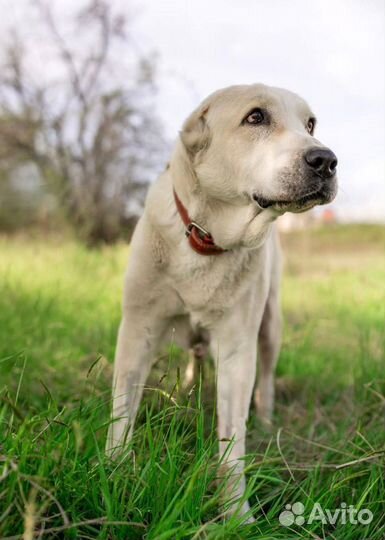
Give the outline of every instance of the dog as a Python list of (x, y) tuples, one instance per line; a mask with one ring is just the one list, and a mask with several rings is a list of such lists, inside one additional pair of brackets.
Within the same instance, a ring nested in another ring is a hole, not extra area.
[(112, 457), (122, 449), (131, 436), (144, 385), (158, 348), (173, 335), (187, 346), (190, 335), (205, 332), (216, 367), (219, 451), (233, 472), (229, 494), (235, 501), (229, 512), (241, 512), (247, 521), (252, 521), (248, 502), (241, 500), (245, 490), (242, 457), (245, 453), (246, 426), (256, 375), (258, 349), (258, 378), (255, 400), (259, 416), (266, 423), (271, 421), (274, 397), (274, 372), (281, 344), (281, 318), (279, 292), (281, 270), (280, 251), (275, 222), (284, 212), (302, 212), (334, 200), (337, 190), (336, 155), (314, 137), (316, 118), (305, 101), (290, 91), (259, 84), (234, 86), (217, 91), (206, 98), (184, 123), (167, 168), (149, 190), (144, 211), (134, 232), (124, 290), (122, 318), (118, 335), (113, 384), (113, 409), (106, 450)]

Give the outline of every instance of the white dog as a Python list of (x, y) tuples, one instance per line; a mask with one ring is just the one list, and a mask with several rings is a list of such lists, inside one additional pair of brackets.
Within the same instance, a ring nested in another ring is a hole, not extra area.
[[(259, 356), (259, 375), (255, 398), (259, 414), (267, 422), (271, 418), (274, 394), (274, 370), (280, 348), (281, 320), (279, 303), (280, 253), (274, 221), (285, 212), (301, 212), (332, 200), (336, 193), (336, 155), (312, 136), (316, 119), (306, 102), (292, 92), (256, 84), (226, 88), (213, 93), (191, 115), (184, 124), (168, 167), (149, 191), (144, 211), (133, 236), (124, 293), (123, 314), (118, 337), (113, 386), (113, 418), (108, 435), (107, 450), (112, 455), (121, 448), (131, 435), (144, 384), (160, 344), (171, 337), (173, 327), (177, 338), (188, 340), (188, 328), (193, 332), (204, 330), (210, 337), (211, 353), (217, 368), (217, 405), (220, 454), (227, 450), (229, 438), (234, 441), (225, 458), (235, 470), (231, 496), (241, 497), (245, 487), (241, 459), (245, 452), (245, 431), (256, 374), (258, 342)], [(250, 509), (245, 501), (239, 510), (245, 513)]]

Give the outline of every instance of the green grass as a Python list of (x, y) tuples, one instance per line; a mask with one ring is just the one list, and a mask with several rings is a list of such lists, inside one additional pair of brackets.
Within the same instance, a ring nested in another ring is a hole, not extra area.
[[(248, 478), (248, 494), (257, 523), (243, 526), (238, 515), (224, 521), (223, 491), (226, 483), (216, 459), (214, 378), (212, 366), (200, 392), (189, 395), (179, 388), (179, 372), (186, 360), (175, 351), (157, 361), (144, 397), (133, 441), (119, 463), (111, 463), (103, 454), (108, 419), (112, 365), (127, 247), (122, 245), (90, 252), (67, 239), (0, 239), (0, 538), (158, 539), (292, 539), (379, 540), (385, 537), (385, 491), (384, 468), (385, 447), (384, 302), (385, 263), (384, 259), (385, 229), (372, 226), (337, 226), (316, 231), (291, 234), (284, 237), (286, 258), (283, 300), (286, 325), (284, 342), (277, 374), (277, 399), (274, 430), (268, 434), (258, 423), (253, 408), (250, 415), (246, 463)], [(303, 502), (308, 517), (316, 501), (325, 509), (338, 509), (343, 502), (374, 513), (371, 524), (306, 524), (281, 527), (278, 517), (288, 503)]]

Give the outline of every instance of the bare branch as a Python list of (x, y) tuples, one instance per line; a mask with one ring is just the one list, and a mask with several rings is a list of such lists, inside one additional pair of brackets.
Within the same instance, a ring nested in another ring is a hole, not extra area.
[(24, 162), (36, 164), (47, 190), (53, 193), (80, 235), (90, 243), (115, 240), (120, 233), (122, 225), (130, 222), (132, 215), (143, 203), (143, 196), (151, 173), (163, 150), (160, 125), (155, 116), (153, 106), (143, 107), (144, 100), (152, 98), (154, 66), (152, 59), (138, 57), (136, 71), (125, 86), (111, 82), (111, 68), (115, 61), (112, 54), (114, 42), (127, 38), (124, 16), (115, 13), (106, 0), (91, 0), (87, 7), (72, 19), (74, 30), (79, 31), (79, 25), (84, 25), (93, 32), (89, 42), (77, 48), (71, 44), (55, 18), (53, 10), (46, 0), (33, 0), (42, 21), (48, 31), (48, 43), (56, 51), (65, 76), (53, 85), (46, 81), (36, 83), (27, 70), (28, 56), (21, 40), (14, 33), (5, 54), (5, 62), (0, 68), (0, 173), (11, 172)]

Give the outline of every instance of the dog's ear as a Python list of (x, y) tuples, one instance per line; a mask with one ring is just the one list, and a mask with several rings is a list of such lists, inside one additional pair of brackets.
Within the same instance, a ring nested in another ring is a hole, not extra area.
[(210, 140), (210, 131), (207, 122), (207, 118), (206, 118), (209, 107), (206, 103), (197, 109), (188, 117), (183, 126), (180, 135), (182, 141), (189, 155), (193, 157), (200, 151), (205, 149), (209, 146)]

